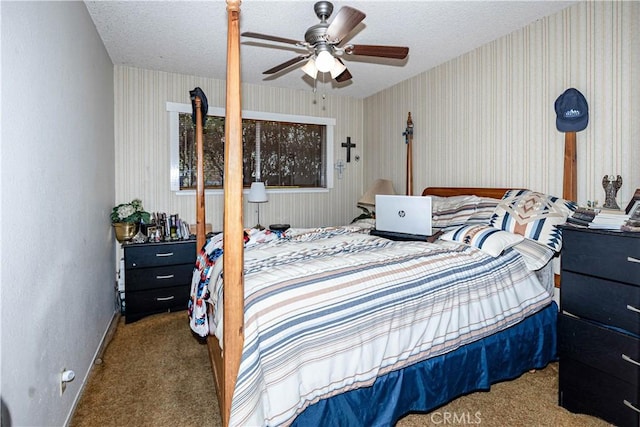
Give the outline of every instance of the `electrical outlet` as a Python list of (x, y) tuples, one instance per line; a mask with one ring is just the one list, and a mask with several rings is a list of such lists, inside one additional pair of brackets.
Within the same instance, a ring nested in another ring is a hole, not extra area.
[(63, 379), (63, 374), (66, 370), (66, 368), (62, 368), (58, 377), (60, 382), (60, 395), (61, 397), (66, 389), (66, 383)]

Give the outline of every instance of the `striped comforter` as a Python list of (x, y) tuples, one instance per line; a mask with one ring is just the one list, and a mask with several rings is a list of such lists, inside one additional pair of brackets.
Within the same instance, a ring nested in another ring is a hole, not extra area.
[[(516, 251), (510, 250), (498, 258), (493, 258), (475, 249), (451, 243), (397, 242), (375, 237), (348, 227), (292, 231), (290, 235), (245, 248), (245, 342), (231, 412), (230, 424), (236, 426), (287, 425), (308, 406), (319, 400), (353, 389), (371, 385), (378, 376), (440, 354), (508, 327), (547, 305), (552, 298)], [(210, 288), (215, 315), (210, 321), (209, 329), (221, 340), (222, 280), (211, 277)]]

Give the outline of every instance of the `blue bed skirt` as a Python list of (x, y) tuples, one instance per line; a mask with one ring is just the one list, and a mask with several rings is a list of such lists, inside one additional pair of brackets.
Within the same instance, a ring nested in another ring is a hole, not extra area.
[(295, 419), (293, 425), (298, 427), (321, 426), (344, 427), (365, 426), (392, 426), (403, 416), (411, 412), (428, 412), (462, 395), (479, 390), (488, 390), (493, 383), (516, 378), (531, 369), (541, 369), (556, 358), (556, 326), (558, 306), (553, 302), (546, 308), (505, 330), (447, 353), (380, 377), (372, 386), (351, 391), (319, 402), (309, 407)]

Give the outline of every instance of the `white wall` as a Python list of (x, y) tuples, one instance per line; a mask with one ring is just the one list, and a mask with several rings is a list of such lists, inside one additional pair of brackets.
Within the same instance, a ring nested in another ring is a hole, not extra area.
[(406, 150), (403, 137), (408, 111), (412, 112), (414, 127), (414, 192), (419, 193), (425, 186), (475, 186), (522, 187), (562, 196), (564, 134), (556, 130), (554, 101), (566, 89), (574, 86), (586, 96), (590, 109), (590, 122), (586, 130), (577, 133), (578, 202), (584, 205), (588, 199), (604, 203), (603, 175), (620, 174), (624, 182), (618, 196), (618, 204), (623, 208), (640, 185), (640, 86), (637, 79), (640, 74), (640, 2), (598, 2), (580, 3), (552, 16), (541, 19), (526, 27), (364, 100), (365, 139), (368, 143), (364, 157), (365, 183), (383, 175), (392, 178), (397, 189), (404, 191)]
[[(114, 240), (110, 226), (109, 215), (114, 202), (113, 66), (99, 38), (83, 2), (2, 2), (2, 125), (1, 304), (1, 397), (7, 412), (3, 412), (3, 425), (24, 426), (63, 425), (68, 417), (102, 338), (114, 313)], [(63, 397), (59, 393), (59, 374), (63, 367), (73, 369), (78, 377), (68, 385)]]

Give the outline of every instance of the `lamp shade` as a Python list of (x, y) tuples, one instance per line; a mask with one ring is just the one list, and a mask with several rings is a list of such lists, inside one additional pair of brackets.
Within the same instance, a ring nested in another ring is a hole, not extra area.
[(318, 69), (316, 68), (315, 61), (312, 57), (301, 69), (304, 72), (313, 79), (315, 80), (317, 76), (318, 72)]
[(357, 205), (363, 207), (370, 208), (375, 206), (375, 195), (395, 195), (396, 193), (393, 187), (392, 181), (385, 179), (377, 179), (369, 188), (358, 201)]
[(268, 201), (268, 199), (265, 186), (263, 182), (252, 182), (250, 190), (247, 199), (248, 202), (255, 203), (263, 203)]
[(334, 79), (344, 72), (346, 70), (346, 66), (342, 63), (336, 58), (334, 58), (334, 64), (331, 69), (330, 72), (331, 77)]
[(315, 61), (315, 65), (318, 71), (325, 73), (325, 72), (329, 72), (334, 65), (335, 58), (331, 54), (328, 50), (321, 50), (318, 54)]

